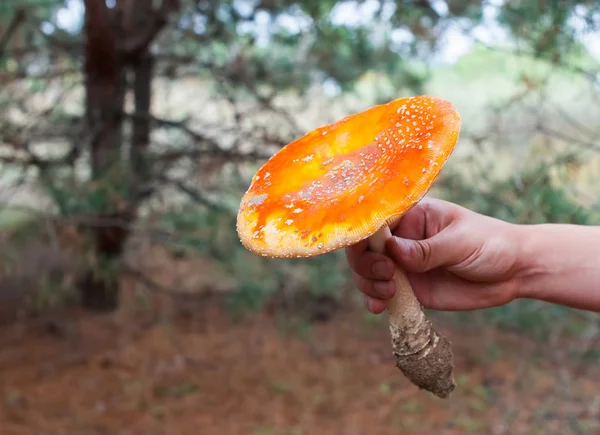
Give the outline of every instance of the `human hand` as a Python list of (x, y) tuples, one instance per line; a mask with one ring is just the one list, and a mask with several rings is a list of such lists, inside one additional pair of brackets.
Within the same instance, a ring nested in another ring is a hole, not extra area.
[(365, 294), (365, 304), (370, 313), (379, 314), (385, 310), (388, 301), (395, 293), (395, 285), (392, 279), (395, 263), (406, 272), (418, 300), (425, 308), (449, 311), (471, 310), (491, 307), (506, 304), (519, 296), (519, 279), (521, 272), (519, 233), (515, 225), (482, 215), (445, 201), (425, 198), (390, 226), (393, 236), (386, 244), (388, 256), (368, 251), (366, 240), (345, 249), (347, 260), (352, 270), (354, 282), (360, 291)]

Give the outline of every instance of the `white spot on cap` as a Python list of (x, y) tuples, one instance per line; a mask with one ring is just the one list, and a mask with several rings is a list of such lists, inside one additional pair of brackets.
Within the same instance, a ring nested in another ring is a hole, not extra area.
[(258, 195), (250, 199), (248, 205), (259, 205), (263, 203), (264, 201), (268, 196), (268, 194), (260, 194), (262, 195)]
[(292, 212), (296, 214), (303, 212), (302, 211), (304, 210), (301, 208), (297, 208)]
[(293, 219), (289, 219), (285, 221), (285, 222), (288, 226), (292, 224), (294, 222)]

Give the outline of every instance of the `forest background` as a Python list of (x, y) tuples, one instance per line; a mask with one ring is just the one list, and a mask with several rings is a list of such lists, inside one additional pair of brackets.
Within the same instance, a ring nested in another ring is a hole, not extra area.
[(594, 1), (316, 0), (4, 0), (0, 7), (0, 433), (4, 434), (122, 433), (359, 434), (591, 434), (600, 432), (600, 319), (597, 315), (525, 299), (502, 307), (469, 313), (429, 313), (456, 345), (458, 387), (450, 401), (440, 401), (414, 389), (392, 365), (385, 317), (366, 314), (341, 252), (311, 259), (275, 261), (255, 256), (241, 247), (235, 231), (236, 207), (255, 170), (279, 148), (313, 128), (397, 97), (428, 93), (453, 101), (464, 121), (458, 146), (429, 195), (450, 200), (484, 214), (519, 223), (555, 222), (600, 225), (600, 4)]

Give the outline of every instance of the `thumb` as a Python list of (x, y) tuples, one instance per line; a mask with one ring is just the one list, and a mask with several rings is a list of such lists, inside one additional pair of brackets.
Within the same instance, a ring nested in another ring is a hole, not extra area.
[(402, 238), (394, 236), (386, 242), (387, 251), (394, 261), (408, 271), (418, 273), (426, 272), (441, 266), (446, 265), (452, 261), (452, 245), (443, 231), (430, 238), (422, 240), (414, 240)]

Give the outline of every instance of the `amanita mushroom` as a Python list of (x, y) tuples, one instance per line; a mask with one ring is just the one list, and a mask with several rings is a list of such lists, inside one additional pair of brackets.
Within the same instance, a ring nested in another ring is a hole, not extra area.
[[(259, 169), (242, 199), (237, 220), (237, 231), (243, 246), (257, 254), (276, 258), (309, 257), (324, 254), (367, 239), (370, 250), (384, 253), (386, 240), (391, 237), (388, 225), (416, 204), (427, 193), (457, 143), (461, 124), (459, 115), (451, 103), (431, 95), (399, 99), (344, 118), (339, 121), (312, 131), (282, 148)], [(448, 397), (455, 387), (451, 344), (445, 337), (436, 332), (424, 314), (404, 272), (397, 267), (394, 274), (397, 292), (388, 305), (389, 319), (393, 351), (396, 356), (398, 368), (416, 385), (442, 398)]]

